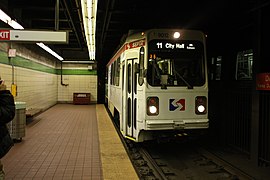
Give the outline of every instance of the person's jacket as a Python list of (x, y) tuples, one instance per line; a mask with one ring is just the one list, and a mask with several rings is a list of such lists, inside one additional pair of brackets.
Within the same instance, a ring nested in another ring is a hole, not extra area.
[(16, 111), (15, 106), (14, 99), (12, 95), (9, 90), (1, 90), (0, 93), (0, 138), (4, 137), (7, 133), (9, 133), (7, 128), (5, 124), (13, 120)]

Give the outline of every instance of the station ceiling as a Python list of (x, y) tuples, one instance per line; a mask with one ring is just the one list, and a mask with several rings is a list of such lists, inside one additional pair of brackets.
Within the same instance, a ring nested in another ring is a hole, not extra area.
[[(248, 26), (252, 13), (262, 6), (269, 5), (268, 0), (219, 0), (213, 1), (207, 0), (203, 1), (197, 0), (190, 0), (186, 1), (176, 0), (159, 1), (155, 0), (98, 0), (97, 12), (96, 47), (96, 61), (102, 64), (106, 64), (112, 56), (116, 49), (120, 45), (121, 40), (130, 29), (139, 30), (143, 30), (153, 28), (181, 28), (198, 29), (212, 36), (218, 37), (223, 33), (230, 29), (239, 29), (245, 26)], [(56, 21), (56, 0), (1, 0), (0, 4), (0, 8), (6, 12), (10, 16), (15, 19), (26, 29), (53, 30), (64, 30), (69, 31), (69, 44), (50, 44), (49, 46), (58, 53), (66, 60), (77, 60), (81, 61), (88, 60), (88, 54), (82, 21), (82, 17), (80, 0), (59, 0), (59, 21)], [(0, 26), (4, 28), (10, 28), (1, 21)]]

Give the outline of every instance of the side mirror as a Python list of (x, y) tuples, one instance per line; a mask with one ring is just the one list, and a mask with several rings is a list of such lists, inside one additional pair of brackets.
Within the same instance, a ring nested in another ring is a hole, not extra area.
[(140, 51), (139, 56), (139, 65), (138, 69), (139, 75), (138, 82), (140, 86), (142, 86), (144, 82), (144, 76), (145, 78), (144, 73), (144, 60), (145, 52), (144, 47), (141, 47), (139, 53)]

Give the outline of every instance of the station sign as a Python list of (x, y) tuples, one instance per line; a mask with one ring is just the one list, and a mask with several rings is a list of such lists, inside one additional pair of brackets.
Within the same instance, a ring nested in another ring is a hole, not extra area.
[(256, 89), (259, 90), (270, 90), (270, 73), (259, 73), (258, 75), (257, 73), (256, 80)]
[(68, 32), (66, 31), (44, 31), (24, 30), (12, 30), (0, 29), (0, 43), (1, 41), (12, 42), (36, 42), (55, 43), (68, 43)]

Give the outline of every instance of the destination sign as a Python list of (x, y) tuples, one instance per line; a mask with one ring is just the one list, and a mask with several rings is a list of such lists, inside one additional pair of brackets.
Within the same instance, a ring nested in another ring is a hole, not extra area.
[(159, 49), (196, 49), (193, 43), (180, 43), (164, 42), (157, 42), (156, 44), (156, 48)]
[(202, 42), (194, 40), (169, 40), (159, 39), (155, 39), (150, 41), (149, 40), (148, 46), (150, 51), (165, 52), (193, 52), (191, 53), (198, 52), (202, 52), (203, 50), (203, 46)]

